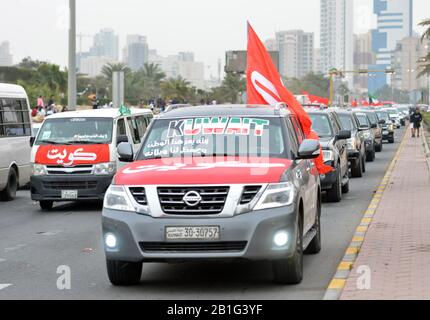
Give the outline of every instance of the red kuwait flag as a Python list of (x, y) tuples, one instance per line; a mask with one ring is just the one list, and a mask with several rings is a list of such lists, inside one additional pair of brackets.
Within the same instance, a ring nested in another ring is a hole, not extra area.
[[(312, 129), (312, 122), (309, 116), (291, 92), (286, 89), (282, 82), (281, 77), (273, 63), (272, 59), (261, 41), (249, 23), (248, 24), (247, 75), (247, 88), (248, 104), (253, 104), (274, 105), (281, 102), (286, 103), (291, 112), (296, 115), (300, 123), (306, 138), (319, 141), (319, 137)], [(333, 168), (324, 164), (322, 154), (315, 160), (315, 164), (320, 174), (325, 174), (334, 170)]]

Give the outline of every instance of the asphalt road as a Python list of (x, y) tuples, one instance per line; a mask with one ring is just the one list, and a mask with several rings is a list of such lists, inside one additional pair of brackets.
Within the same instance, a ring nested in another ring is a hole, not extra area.
[[(129, 288), (119, 288), (111, 286), (107, 278), (101, 239), (100, 204), (80, 204), (70, 203), (56, 206), (52, 212), (41, 212), (37, 203), (31, 202), (28, 191), (19, 191), (17, 200), (10, 203), (0, 202), (0, 299), (177, 299), (181, 300), (208, 299), (222, 300), (249, 299), (321, 299), (330, 281), (352, 238), (353, 234), (370, 202), (373, 194), (383, 177), (399, 145), (384, 145), (384, 151), (377, 154), (376, 162), (367, 164), (367, 171), (364, 178), (351, 180), (351, 191), (340, 204), (324, 204), (322, 213), (323, 251), (318, 255), (305, 257), (304, 282), (296, 286), (282, 286), (272, 283), (272, 271), (270, 263), (188, 263), (175, 265), (155, 264), (144, 265), (141, 285)], [(69, 266), (71, 271), (71, 290), (61, 290), (57, 288), (58, 266)], [(398, 143), (404, 131), (399, 129), (396, 134)]]

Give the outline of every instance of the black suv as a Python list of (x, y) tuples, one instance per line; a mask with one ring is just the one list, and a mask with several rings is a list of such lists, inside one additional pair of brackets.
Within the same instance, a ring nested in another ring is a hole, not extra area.
[(344, 110), (338, 110), (336, 112), (341, 122), (342, 128), (344, 130), (351, 130), (351, 137), (348, 141), (348, 158), (350, 162), (351, 176), (355, 178), (361, 178), (366, 170), (366, 156), (365, 141), (362, 132), (359, 131), (359, 123), (354, 113)]
[(349, 167), (347, 143), (347, 139), (351, 139), (351, 131), (347, 130), (342, 130), (341, 122), (336, 113), (332, 110), (321, 111), (310, 109), (306, 109), (313, 123), (312, 129), (319, 135), (321, 144), (323, 149), (323, 156), (325, 164), (332, 166), (334, 171), (321, 176), (321, 180), (322, 190), (326, 191), (327, 199), (332, 202), (340, 202), (342, 198), (342, 193), (349, 193)]
[(366, 158), (366, 162), (372, 162), (376, 159), (376, 154), (375, 137), (373, 129), (372, 131), (372, 126), (367, 114), (361, 111), (353, 111), (355, 116), (358, 121), (359, 126), (358, 128), (362, 135), (365, 142)]

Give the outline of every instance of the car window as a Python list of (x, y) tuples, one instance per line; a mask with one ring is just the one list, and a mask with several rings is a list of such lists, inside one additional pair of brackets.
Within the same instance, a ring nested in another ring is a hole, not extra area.
[(312, 125), (312, 129), (318, 134), (320, 138), (326, 138), (333, 137), (334, 135), (332, 126), (328, 115), (326, 114), (309, 114), (313, 124)]
[(367, 112), (369, 113), (366, 113), (369, 119), (371, 124), (373, 125), (378, 123), (378, 120), (376, 114), (372, 112)]
[(366, 126), (370, 127), (370, 122), (367, 116), (365, 116), (367, 115), (363, 113), (360, 113), (356, 114), (356, 116), (359, 122), (360, 126)]
[(287, 125), (287, 129), (290, 142), (290, 148), (292, 152), (294, 157), (297, 156), (298, 151), (299, 147), (299, 143), (297, 135), (295, 133), (294, 127), (292, 123), (292, 119), (290, 118), (286, 118), (285, 120)]
[(143, 138), (147, 129), (148, 124), (145, 116), (137, 116), (135, 119), (137, 127), (137, 128), (140, 138)]
[(117, 121), (117, 137), (120, 136), (126, 136), (127, 134), (126, 129), (125, 122), (123, 118), (122, 118)]
[(340, 114), (338, 116), (340, 120), (342, 129), (345, 130), (349, 130), (353, 131), (356, 130), (355, 122), (354, 121), (353, 117), (349, 114)]
[(294, 130), (298, 140), (299, 145), (302, 143), (305, 138), (304, 134), (298, 121), (296, 117), (297, 116), (291, 116), (291, 122), (293, 126)]
[(141, 141), (141, 137), (139, 131), (138, 125), (135, 117), (128, 117), (127, 120), (128, 125), (130, 130), (134, 145), (135, 144), (139, 144)]

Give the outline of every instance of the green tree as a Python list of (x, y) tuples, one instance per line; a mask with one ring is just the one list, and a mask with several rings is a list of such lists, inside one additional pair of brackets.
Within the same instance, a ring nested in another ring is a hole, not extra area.
[[(419, 78), (423, 76), (428, 75), (430, 74), (430, 51), (426, 56), (421, 58), (420, 60), (421, 64), (419, 68), (421, 69), (421, 70), (417, 77)], [(421, 39), (423, 43), (426, 40), (430, 40), (430, 19), (426, 19), (419, 23), (419, 26), (424, 27), (425, 31), (423, 33)]]
[(180, 76), (176, 78), (170, 78), (166, 80), (161, 83), (161, 91), (163, 96), (168, 99), (177, 99), (183, 102), (187, 102), (192, 94), (191, 88), (189, 82)]
[(109, 63), (103, 67), (100, 73), (110, 81), (112, 81), (113, 73), (116, 72), (124, 72), (126, 76), (130, 74), (131, 72), (130, 68), (129, 68), (123, 63)]

